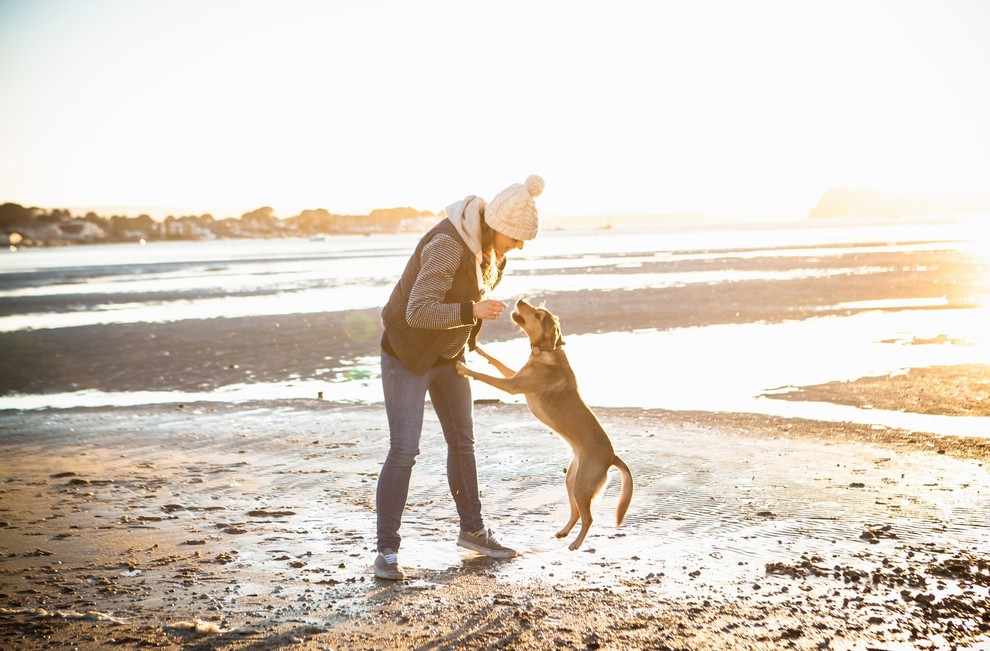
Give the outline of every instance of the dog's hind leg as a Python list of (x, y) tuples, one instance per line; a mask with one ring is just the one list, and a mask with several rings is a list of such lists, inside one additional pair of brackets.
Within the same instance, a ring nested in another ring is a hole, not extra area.
[(566, 474), (565, 483), (571, 509), (570, 517), (568, 522), (560, 531), (555, 534), (558, 539), (568, 535), (579, 519), (580, 515), (577, 503), (574, 496), (574, 484), (578, 463), (577, 457), (571, 461)]
[(572, 551), (578, 549), (583, 542), (593, 522), (591, 510), (592, 502), (604, 486), (608, 478), (607, 472), (608, 468), (595, 463), (585, 463), (574, 476), (573, 498), (576, 502), (581, 522), (581, 528), (578, 535), (568, 547)]
[(581, 523), (581, 528), (577, 537), (569, 544), (569, 549), (573, 551), (579, 548), (583, 542), (589, 530), (593, 520), (591, 512), (591, 499), (584, 499), (578, 498), (577, 502), (577, 506)]

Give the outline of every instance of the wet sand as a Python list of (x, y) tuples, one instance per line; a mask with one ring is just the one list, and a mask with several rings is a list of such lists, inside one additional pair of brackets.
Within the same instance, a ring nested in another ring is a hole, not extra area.
[[(519, 404), (477, 404), (478, 454), (486, 518), (522, 554), (509, 562), (494, 561), (456, 548), (456, 517), (445, 485), (443, 438), (429, 416), (403, 531), (402, 559), (411, 577), (397, 584), (373, 579), (375, 481), (387, 448), (387, 431), (381, 407), (338, 403), (328, 399), (17, 412), (0, 414), (0, 630), (6, 648), (161, 649), (487, 649), (990, 649), (990, 527), (990, 441), (854, 425), (730, 413), (621, 409), (596, 410), (636, 479), (636, 493), (625, 525), (614, 528), (617, 476), (594, 509), (596, 519), (585, 545), (575, 553), (553, 535), (566, 518), (563, 474), (569, 452)], [(313, 315), (112, 326), (0, 334), (2, 392), (198, 388), (311, 375), (342, 360), (375, 353), (378, 334), (374, 310)], [(848, 277), (541, 296), (564, 320), (568, 333), (807, 318), (838, 302), (903, 297), (946, 296), (951, 309), (974, 301), (963, 261), (929, 258), (902, 265), (885, 280)], [(833, 383), (773, 396), (942, 414), (986, 415), (987, 366), (972, 365), (909, 371), (902, 376)], [(518, 337), (507, 321), (485, 330), (488, 341)], [(793, 265), (808, 261), (764, 261), (760, 264)]]
[(978, 460), (940, 439), (862, 443), (854, 428), (780, 419), (632, 410), (602, 410), (600, 416), (636, 477), (636, 495), (626, 523), (617, 530), (612, 519), (619, 485), (615, 478), (595, 510), (596, 521), (583, 548), (571, 553), (553, 534), (566, 518), (562, 474), (569, 455), (521, 406), (486, 404), (477, 407), (483, 498), (490, 523), (523, 552), (511, 562), (493, 561), (455, 548), (456, 518), (445, 487), (442, 437), (434, 431), (424, 442), (403, 531), (410, 580), (397, 584), (377, 581), (368, 572), (374, 549), (372, 504), (377, 469), (386, 450), (384, 424), (376, 409), (314, 402), (270, 403), (247, 410), (226, 405), (84, 410), (26, 414), (3, 420), (4, 454), (18, 462), (3, 473), (0, 629), (13, 648), (265, 648), (688, 648), (693, 649), (872, 648), (948, 648), (938, 638), (962, 645), (988, 638), (990, 572), (985, 515), (990, 499), (985, 449)]
[(849, 405), (866, 409), (902, 410), (933, 415), (968, 416), (990, 416), (990, 369), (981, 363), (946, 367), (936, 367), (909, 369), (902, 375), (866, 377), (852, 382), (837, 382), (803, 387), (793, 392), (773, 396), (778, 399), (821, 401)]

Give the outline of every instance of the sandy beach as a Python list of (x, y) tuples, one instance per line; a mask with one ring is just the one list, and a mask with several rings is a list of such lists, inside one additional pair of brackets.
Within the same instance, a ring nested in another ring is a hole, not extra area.
[[(402, 561), (411, 576), (399, 584), (374, 580), (374, 488), (388, 445), (382, 406), (336, 400), (330, 389), (320, 398), (96, 407), (0, 411), (0, 628), (6, 649), (716, 649), (990, 649), (990, 439), (836, 422), (725, 411), (598, 408), (597, 412), (637, 483), (627, 522), (615, 529), (616, 476), (595, 508), (596, 521), (584, 546), (574, 553), (552, 535), (566, 518), (563, 472), (570, 454), (520, 403), (485, 401), (476, 405), (477, 449), (486, 518), (521, 554), (511, 561), (494, 561), (456, 548), (456, 519), (444, 476), (445, 444), (429, 414), (403, 529)], [(0, 395), (79, 391), (192, 391), (237, 382), (313, 377), (321, 369), (377, 352), (377, 309), (0, 332)], [(847, 315), (883, 299), (939, 298), (947, 309), (968, 309), (981, 301), (986, 264), (945, 251), (890, 252), (854, 253), (856, 265), (881, 271), (771, 281), (753, 280), (625, 291), (549, 292), (537, 298), (560, 316), (566, 334), (789, 321)], [(959, 364), (808, 386), (766, 400), (808, 401), (946, 416), (990, 417), (990, 366)], [(720, 257), (676, 264), (786, 269), (851, 264), (844, 256), (809, 256)], [(506, 318), (484, 330), (483, 341), (512, 342), (520, 337)], [(657, 368), (657, 378), (676, 382), (678, 368)], [(4, 313), (38, 309), (5, 300)], [(897, 345), (939, 346), (944, 340), (917, 340)], [(698, 360), (718, 373), (719, 359)], [(616, 359), (616, 373), (635, 359)]]

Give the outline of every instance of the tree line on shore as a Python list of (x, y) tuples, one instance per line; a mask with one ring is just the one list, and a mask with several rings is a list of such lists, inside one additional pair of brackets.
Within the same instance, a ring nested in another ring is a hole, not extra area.
[(163, 220), (157, 220), (146, 214), (135, 216), (112, 215), (108, 217), (89, 212), (83, 215), (75, 215), (64, 209), (49, 210), (12, 203), (0, 204), (0, 232), (11, 246), (163, 240), (194, 240), (251, 237), (310, 237), (343, 234), (391, 233), (422, 230), (423, 225), (436, 217), (434, 213), (406, 207), (374, 210), (366, 215), (344, 215), (331, 213), (324, 209), (305, 210), (298, 214), (284, 219), (277, 216), (271, 207), (265, 206), (236, 217), (216, 219), (210, 214), (167, 217)]

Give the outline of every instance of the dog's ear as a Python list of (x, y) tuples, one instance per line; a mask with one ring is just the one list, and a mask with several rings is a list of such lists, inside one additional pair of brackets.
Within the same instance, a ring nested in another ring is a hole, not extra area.
[(556, 339), (556, 326), (549, 312), (544, 311), (540, 311), (539, 316), (542, 328), (541, 344), (546, 347), (552, 347)]
[(546, 312), (541, 315), (543, 323), (543, 340), (544, 344), (552, 349), (556, 349), (563, 344), (560, 333), (559, 321), (557, 317), (551, 313)]
[(556, 335), (555, 348), (559, 348), (561, 346), (565, 343), (561, 335), (559, 320), (556, 316), (552, 317), (556, 327)]

